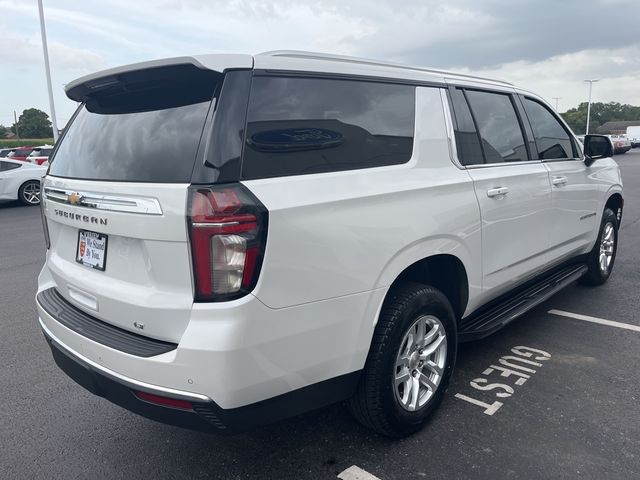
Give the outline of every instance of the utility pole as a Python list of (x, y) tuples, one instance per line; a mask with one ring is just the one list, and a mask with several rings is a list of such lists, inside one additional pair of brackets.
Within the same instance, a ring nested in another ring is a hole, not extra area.
[(586, 130), (585, 134), (586, 136), (589, 132), (590, 114), (591, 103), (592, 93), (592, 89), (593, 83), (594, 83), (600, 80), (596, 79), (588, 79), (583, 81), (589, 83), (589, 89), (588, 106), (587, 115)]
[(54, 143), (58, 141), (58, 132), (55, 109), (52, 86), (50, 70), (48, 50), (44, 17), (42, 0), (38, 0), (39, 13), (41, 33), (44, 58), (46, 78), (49, 98), (51, 118), (53, 130)]
[(16, 131), (16, 136), (19, 140), (20, 136), (19, 133), (17, 115), (15, 110), (13, 111), (14, 115), (14, 123)]
[(559, 102), (559, 100), (563, 98), (564, 97), (552, 97), (555, 101), (555, 108), (556, 112), (558, 112)]

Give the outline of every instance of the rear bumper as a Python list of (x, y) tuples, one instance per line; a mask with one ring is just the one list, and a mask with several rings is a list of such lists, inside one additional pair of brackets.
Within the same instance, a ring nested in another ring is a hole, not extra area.
[[(98, 395), (141, 415), (167, 423), (203, 430), (226, 432), (241, 431), (272, 422), (345, 399), (354, 392), (367, 355), (375, 318), (387, 289), (382, 289), (279, 309), (271, 309), (251, 295), (229, 302), (193, 305), (188, 323), (177, 343), (161, 354), (152, 345), (124, 342), (113, 328), (97, 329), (75, 315), (81, 310), (88, 316), (95, 315), (65, 297), (59, 302), (49, 302), (46, 309), (40, 301), (44, 291), (58, 287), (46, 264), (40, 275), (36, 303), (40, 323), (60, 367), (79, 383)], [(186, 397), (199, 408), (191, 412), (178, 411), (146, 403), (134, 395), (135, 390), (163, 396)], [(121, 314), (128, 317), (132, 313), (122, 309)], [(147, 353), (140, 352), (139, 347), (150, 348)], [(128, 336), (138, 336), (128, 331)]]
[[(205, 396), (172, 390), (147, 384), (123, 377), (109, 370), (99, 366), (85, 357), (65, 347), (41, 322), (42, 329), (55, 361), (59, 368), (78, 384), (94, 394), (105, 398), (113, 403), (142, 416), (164, 423), (201, 431), (227, 431), (226, 425), (219, 420), (214, 411), (220, 408)], [(192, 410), (186, 410), (160, 406), (142, 400), (137, 397), (135, 392), (144, 392), (185, 401), (193, 406)]]
[[(121, 375), (97, 364), (77, 352), (70, 349), (54, 336), (41, 321), (42, 330), (58, 367), (77, 383), (92, 393), (141, 416), (163, 423), (190, 429), (223, 434), (236, 433), (248, 430), (337, 402), (350, 396), (356, 388), (360, 372), (354, 372), (311, 385), (270, 399), (234, 409), (223, 409), (210, 399), (203, 395), (171, 389), (142, 382)], [(187, 402), (191, 405), (191, 409), (175, 408), (153, 404), (139, 398), (135, 392), (142, 392)]]

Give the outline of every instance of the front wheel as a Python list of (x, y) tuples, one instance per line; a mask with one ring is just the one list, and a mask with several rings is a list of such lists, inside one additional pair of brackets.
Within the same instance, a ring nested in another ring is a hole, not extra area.
[(400, 437), (408, 435), (420, 429), (426, 422), (429, 416), (441, 402), (452, 372), (456, 357), (457, 343), (455, 317), (449, 301), (438, 289), (424, 285), (411, 283), (394, 289), (385, 301), (374, 334), (371, 347), (357, 391), (350, 403), (350, 409), (359, 422), (385, 436)]
[(587, 260), (588, 272), (581, 278), (581, 283), (589, 285), (600, 285), (606, 282), (611, 274), (614, 264), (617, 251), (618, 235), (618, 223), (615, 213), (607, 207), (604, 212), (599, 232), (598, 239), (592, 250), (589, 254)]

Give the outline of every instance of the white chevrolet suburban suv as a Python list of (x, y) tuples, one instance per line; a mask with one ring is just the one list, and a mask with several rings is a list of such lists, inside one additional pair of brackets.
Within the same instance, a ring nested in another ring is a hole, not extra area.
[(575, 280), (594, 285), (607, 281), (614, 263), (623, 204), (621, 175), (605, 136), (587, 136), (583, 148), (567, 126), (540, 97), (505, 82), (346, 57), (283, 51), (254, 55), (206, 55), (147, 62), (100, 72), (67, 84), (66, 94), (81, 104), (56, 147), (42, 187), (43, 222), (48, 249), (36, 296), (40, 324), (58, 365), (81, 386), (129, 410), (166, 423), (219, 432), (236, 432), (346, 399), (358, 421), (387, 436), (402, 436), (418, 430), (442, 399), (454, 367), (458, 342), (486, 337)]

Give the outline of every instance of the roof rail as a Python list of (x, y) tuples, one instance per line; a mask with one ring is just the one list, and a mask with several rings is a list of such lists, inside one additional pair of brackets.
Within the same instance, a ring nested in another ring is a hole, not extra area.
[(489, 81), (506, 85), (513, 85), (505, 81), (492, 78), (478, 76), (453, 72), (445, 70), (433, 69), (396, 63), (356, 57), (305, 51), (289, 50), (276, 50), (259, 53), (258, 55), (287, 57), (314, 60), (326, 60), (339, 62), (354, 63), (365, 65), (382, 66), (394, 68), (418, 71), (442, 75)]

